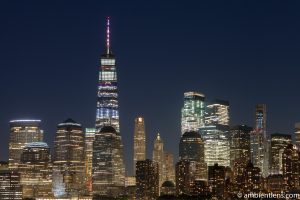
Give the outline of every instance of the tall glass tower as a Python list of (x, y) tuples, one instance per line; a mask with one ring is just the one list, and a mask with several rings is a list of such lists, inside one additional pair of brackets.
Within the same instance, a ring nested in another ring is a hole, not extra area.
[(198, 131), (200, 127), (204, 126), (204, 116), (205, 108), (204, 103), (205, 97), (203, 94), (195, 92), (185, 92), (184, 95), (184, 103), (183, 107), (181, 111), (181, 128), (182, 136), (185, 132), (192, 131)]
[(101, 65), (99, 69), (99, 75), (98, 90), (97, 101), (96, 124), (96, 132), (100, 131), (102, 127), (107, 126), (112, 126), (119, 133), (119, 123), (118, 100), (117, 76), (115, 61), (115, 58), (111, 51), (110, 46), (110, 21), (107, 17), (107, 24), (106, 47), (106, 52), (101, 57)]

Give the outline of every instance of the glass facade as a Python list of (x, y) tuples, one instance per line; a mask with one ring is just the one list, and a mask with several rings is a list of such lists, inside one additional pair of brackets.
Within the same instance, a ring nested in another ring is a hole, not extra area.
[(54, 193), (55, 197), (72, 197), (77, 196), (85, 192), (84, 182), (84, 178), (85, 174), (84, 171), (85, 167), (84, 162), (84, 135), (83, 130), (81, 124), (78, 123), (71, 119), (68, 119), (62, 123), (58, 124), (54, 144), (54, 152), (53, 171)]
[(92, 165), (93, 195), (104, 195), (114, 197), (120, 196), (124, 193), (125, 179), (125, 170), (123, 158), (123, 146), (121, 142), (121, 137), (117, 131), (111, 126), (104, 126), (99, 133), (96, 133), (95, 138), (93, 145), (93, 161)]
[(20, 183), (22, 187), (23, 198), (32, 198), (53, 197), (52, 188), (52, 166), (50, 153), (50, 149), (46, 143), (42, 142), (34, 142), (26, 145), (21, 156), (21, 163), (18, 167), (18, 172), (20, 173), (21, 179)]
[(93, 143), (95, 136), (95, 128), (86, 128), (85, 131), (85, 169), (85, 181), (87, 190), (90, 194), (92, 191), (92, 163), (93, 147)]
[(205, 124), (208, 125), (217, 125), (215, 124), (224, 125), (229, 125), (229, 119), (230, 121), (229, 114), (229, 102), (227, 101), (217, 99), (212, 102), (213, 103), (208, 104), (206, 108), (205, 119)]
[(181, 134), (183, 134), (188, 131), (197, 131), (200, 127), (204, 126), (204, 124), (205, 102), (204, 104), (205, 97), (203, 94), (195, 92), (188, 92), (184, 93), (184, 103), (183, 107), (181, 111)]
[(115, 58), (110, 49), (109, 38), (109, 34), (110, 30), (109, 29), (110, 23), (108, 18), (107, 23), (107, 40), (106, 53), (101, 56), (101, 65), (99, 69), (98, 91), (97, 100), (96, 123), (96, 131), (99, 132), (103, 126), (110, 126), (114, 127), (117, 132), (119, 132), (119, 121), (118, 98), (117, 75), (116, 67)]
[(43, 130), (40, 129), (40, 126), (41, 120), (30, 120), (26, 119), (24, 120), (11, 120), (10, 123), (10, 131), (9, 152), (9, 168), (12, 169), (17, 169), (20, 162), (22, 151), (23, 153), (23, 149), (28, 143), (35, 142), (42, 142), (43, 140)]

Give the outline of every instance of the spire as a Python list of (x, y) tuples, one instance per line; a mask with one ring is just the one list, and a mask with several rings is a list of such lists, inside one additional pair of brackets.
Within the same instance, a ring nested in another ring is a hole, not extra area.
[(110, 19), (111, 18), (107, 17), (107, 22), (106, 26), (107, 24), (106, 31), (106, 53), (109, 54), (110, 54)]
[(160, 135), (158, 132), (156, 140), (161, 140)]

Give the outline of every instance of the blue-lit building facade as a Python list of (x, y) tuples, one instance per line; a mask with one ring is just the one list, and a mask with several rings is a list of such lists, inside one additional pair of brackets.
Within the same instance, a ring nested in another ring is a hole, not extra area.
[(99, 69), (99, 74), (98, 91), (97, 100), (96, 123), (96, 131), (100, 131), (103, 126), (112, 126), (119, 133), (119, 122), (118, 99), (117, 75), (115, 57), (112, 53), (110, 47), (110, 28), (109, 30), (110, 25), (109, 18), (107, 20), (107, 28), (106, 49), (106, 53), (101, 56), (101, 65)]

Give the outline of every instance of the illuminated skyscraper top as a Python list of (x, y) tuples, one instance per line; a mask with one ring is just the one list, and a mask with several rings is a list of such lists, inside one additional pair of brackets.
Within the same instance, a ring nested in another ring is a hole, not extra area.
[(99, 69), (99, 75), (98, 90), (97, 101), (96, 124), (96, 132), (99, 132), (102, 127), (107, 126), (112, 126), (119, 133), (119, 122), (118, 99), (117, 76), (115, 62), (115, 58), (111, 51), (110, 42), (110, 20), (111, 19), (107, 18), (106, 41), (106, 52), (101, 57), (101, 65)]
[(256, 105), (256, 114), (255, 112), (256, 123), (255, 127), (256, 131), (262, 134), (266, 139), (266, 104), (260, 104)]

